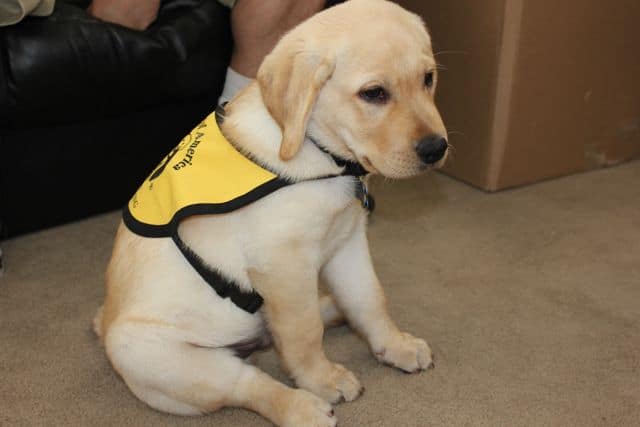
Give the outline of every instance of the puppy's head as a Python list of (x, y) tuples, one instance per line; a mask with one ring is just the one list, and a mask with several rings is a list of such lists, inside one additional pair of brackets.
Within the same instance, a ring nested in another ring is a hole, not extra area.
[(345, 158), (358, 161), (371, 172), (394, 178), (410, 177), (431, 166), (440, 166), (444, 163), (448, 150), (446, 129), (434, 102), (437, 79), (437, 71), (429, 35), (422, 19), (393, 3), (383, 0), (351, 0), (318, 13), (286, 34), (262, 63), (257, 78), (265, 105), (284, 133), (279, 156), (286, 161), (295, 156), (307, 135), (335, 154)]

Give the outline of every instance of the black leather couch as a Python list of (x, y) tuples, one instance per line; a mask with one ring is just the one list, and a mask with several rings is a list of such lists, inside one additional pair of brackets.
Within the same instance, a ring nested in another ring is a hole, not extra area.
[(118, 209), (123, 206), (149, 172), (180, 139), (214, 108), (222, 88), (232, 45), (229, 21), (229, 10), (213, 0), (164, 0), (157, 20), (147, 31), (139, 32), (93, 19), (85, 11), (89, 1), (57, 0), (54, 14), (46, 18), (31, 17), (14, 26), (0, 28), (0, 213), (1, 239)]

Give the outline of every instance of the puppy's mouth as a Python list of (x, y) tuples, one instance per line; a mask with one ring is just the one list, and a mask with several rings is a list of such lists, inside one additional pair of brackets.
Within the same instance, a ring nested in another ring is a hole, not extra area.
[(375, 169), (375, 167), (371, 161), (367, 156), (365, 156), (361, 159), (362, 160), (358, 159), (360, 164), (368, 171), (371, 173), (380, 174), (380, 173), (376, 167)]
[(420, 174), (425, 171), (436, 167), (436, 164), (427, 165), (420, 161), (412, 155), (404, 152), (385, 153), (384, 162), (379, 165), (379, 169), (372, 165), (372, 166), (378, 173), (378, 174), (390, 179), (403, 179), (412, 177)]

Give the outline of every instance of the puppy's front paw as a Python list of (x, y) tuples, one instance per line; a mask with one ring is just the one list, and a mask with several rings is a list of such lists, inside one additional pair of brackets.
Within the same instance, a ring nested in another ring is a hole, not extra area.
[(364, 389), (354, 374), (339, 364), (325, 363), (322, 369), (318, 369), (297, 378), (296, 382), (299, 386), (308, 390), (327, 401), (334, 404), (343, 401), (353, 401), (363, 393)]
[(428, 345), (424, 340), (414, 337), (407, 333), (400, 333), (390, 338), (380, 349), (374, 349), (374, 356), (381, 362), (398, 368), (408, 373), (412, 373), (433, 368), (434, 366), (432, 352)]
[(295, 390), (295, 397), (288, 408), (281, 426), (284, 427), (299, 427), (303, 426), (314, 427), (336, 427), (337, 421), (334, 411), (330, 404), (320, 398), (305, 390)]

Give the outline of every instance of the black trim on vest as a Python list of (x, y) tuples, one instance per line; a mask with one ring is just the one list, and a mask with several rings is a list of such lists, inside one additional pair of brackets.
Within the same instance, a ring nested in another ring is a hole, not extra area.
[(252, 203), (285, 186), (291, 185), (291, 182), (280, 178), (274, 178), (257, 187), (245, 194), (223, 203), (204, 203), (189, 205), (182, 208), (175, 213), (170, 223), (163, 225), (152, 225), (139, 222), (135, 219), (129, 209), (128, 203), (123, 210), (123, 219), (127, 227), (135, 233), (145, 237), (171, 237), (179, 224), (182, 220), (189, 216), (207, 214), (221, 214), (231, 212)]

